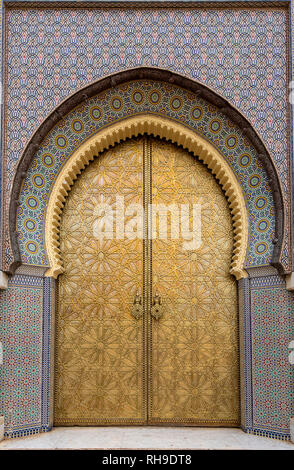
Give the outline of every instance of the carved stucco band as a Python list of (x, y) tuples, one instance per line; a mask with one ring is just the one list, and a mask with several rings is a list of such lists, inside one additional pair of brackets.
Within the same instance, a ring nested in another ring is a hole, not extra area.
[(45, 242), (50, 267), (45, 274), (55, 278), (64, 271), (59, 246), (59, 234), (61, 215), (66, 198), (74, 181), (81, 172), (99, 153), (120, 142), (144, 133), (168, 139), (191, 152), (207, 165), (221, 185), (228, 200), (232, 216), (234, 232), (234, 247), (230, 271), (238, 280), (248, 275), (243, 268), (248, 243), (249, 229), (246, 206), (241, 188), (232, 170), (221, 154), (210, 144), (191, 130), (180, 124), (165, 118), (147, 115), (128, 118), (101, 130), (85, 142), (70, 158), (66, 163), (59, 174), (55, 183), (48, 202), (45, 225)]

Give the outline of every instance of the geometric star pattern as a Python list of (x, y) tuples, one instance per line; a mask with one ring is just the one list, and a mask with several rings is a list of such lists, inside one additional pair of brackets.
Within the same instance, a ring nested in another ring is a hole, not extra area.
[(204, 100), (176, 86), (157, 81), (147, 80), (138, 80), (114, 87), (86, 101), (67, 115), (49, 132), (35, 156), (21, 190), (17, 215), (18, 240), (23, 264), (48, 266), (44, 238), (44, 224), (49, 196), (61, 169), (65, 163), (83, 142), (105, 127), (126, 117), (149, 113), (165, 117), (183, 124), (202, 136), (217, 148), (234, 172), (243, 190), (249, 215), (250, 235), (246, 265), (251, 266), (269, 265), (273, 251), (272, 239), (275, 231), (275, 210), (272, 191), (265, 171), (254, 148), (246, 138), (241, 129), (232, 123), (221, 111)]
[[(230, 210), (222, 190), (209, 170), (193, 156), (172, 144), (148, 138), (152, 157), (152, 203), (189, 209), (188, 226), (184, 225), (185, 211), (181, 220), (181, 235), (177, 240), (170, 237), (171, 214), (167, 219), (167, 239), (155, 238), (152, 242), (152, 250), (146, 255), (142, 238), (132, 238), (130, 230), (126, 238), (120, 239), (111, 235), (112, 219), (105, 223), (103, 235), (97, 236), (97, 209), (99, 202), (114, 207), (117, 195), (124, 197), (125, 208), (132, 204), (142, 204), (149, 183), (144, 164), (144, 138), (138, 138), (120, 144), (96, 158), (77, 179), (68, 197), (62, 217), (60, 241), (65, 271), (59, 278), (55, 380), (55, 425), (140, 424), (176, 423), (236, 426), (239, 422), (239, 370), (237, 304), (236, 280), (229, 274), (233, 243), (233, 234)], [(185, 248), (183, 244), (188, 240), (187, 233), (193, 221), (192, 203), (201, 207), (201, 246)], [(157, 290), (163, 300), (163, 317), (158, 320), (151, 320), (148, 301)], [(143, 298), (143, 316), (137, 320), (131, 315), (132, 303), (137, 291)], [(146, 265), (151, 267), (149, 280), (144, 276)], [(125, 227), (130, 226), (131, 216), (125, 219)]]
[(55, 425), (117, 423), (143, 423), (145, 418), (143, 379), (143, 329), (142, 320), (136, 320), (130, 314), (134, 297), (143, 284), (142, 249), (142, 239), (112, 239), (107, 231), (100, 237), (95, 236), (95, 221), (99, 215), (96, 211), (99, 203), (115, 207), (117, 195), (124, 197), (125, 204), (142, 204), (142, 144), (130, 141), (106, 152), (89, 165), (75, 183), (66, 202), (62, 217), (60, 240), (65, 273), (59, 276), (55, 378)]
[[(232, 219), (227, 201), (220, 186), (207, 168), (187, 152), (163, 141), (152, 140), (152, 203), (178, 206), (182, 204), (189, 208), (187, 216), (188, 226), (181, 225), (180, 238), (171, 239), (171, 215), (168, 221), (168, 237), (164, 239), (155, 238), (152, 242), (152, 265), (153, 293), (158, 292), (163, 300), (163, 314), (159, 321), (152, 320), (152, 371), (150, 409), (150, 420), (154, 423), (194, 423), (206, 425), (222, 424), (228, 426), (237, 426), (239, 422), (239, 371), (237, 301), (236, 280), (229, 274), (233, 243)], [(199, 247), (186, 246), (187, 240), (192, 238), (185, 231), (196, 227), (195, 218), (200, 235)], [(193, 220), (192, 204), (197, 205), (199, 209)]]

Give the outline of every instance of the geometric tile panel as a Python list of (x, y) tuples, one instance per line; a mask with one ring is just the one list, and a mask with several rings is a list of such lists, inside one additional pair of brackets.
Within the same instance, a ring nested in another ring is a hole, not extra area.
[(294, 337), (294, 294), (286, 290), (284, 281), (278, 276), (270, 276), (251, 280), (251, 308), (252, 362), (252, 430), (256, 433), (263, 431), (270, 435), (289, 435), (289, 418), (294, 415), (294, 366), (289, 361), (290, 350), (287, 348)]
[[(211, 87), (218, 93), (226, 98), (243, 113), (261, 136), (276, 162), (286, 197), (289, 197), (289, 174), (287, 124), (288, 91), (287, 86), (287, 8), (256, 8), (196, 9), (187, 7), (181, 8), (162, 8), (134, 9), (130, 7), (120, 8), (61, 8), (39, 9), (31, 7), (24, 9), (10, 8), (7, 12), (7, 72), (5, 89), (7, 93), (7, 110), (6, 119), (9, 124), (4, 138), (5, 156), (5, 192), (11, 185), (16, 165), (25, 146), (38, 126), (52, 110), (73, 92), (106, 75), (130, 68), (142, 66), (161, 67), (184, 75)], [(6, 262), (10, 262), (10, 255), (7, 251)], [(289, 253), (285, 253), (284, 260)]]
[(223, 9), (163, 8), (135, 9), (129, 8), (107, 9), (99, 8), (86, 10), (81, 8), (57, 9), (11, 9), (7, 12), (8, 44), (8, 120), (11, 124), (8, 130), (8, 145), (10, 158), (15, 161), (19, 158), (21, 150), (33, 132), (54, 107), (76, 90), (104, 76), (129, 68), (145, 65), (165, 68), (199, 80), (227, 98), (246, 115), (265, 140), (281, 170), (285, 170), (287, 142), (287, 64), (285, 58), (287, 54), (287, 9), (274, 9), (270, 7), (259, 9)]
[(9, 282), (9, 289), (0, 291), (1, 332), (0, 339), (2, 343), (4, 361), (0, 369), (0, 415), (4, 415), (5, 423), (5, 432), (7, 437), (13, 437), (31, 434), (47, 429), (49, 424), (48, 403), (49, 363), (50, 357), (48, 349), (44, 349), (43, 334), (49, 341), (50, 307), (50, 280), (37, 277), (21, 275), (16, 275)]
[(179, 87), (158, 81), (145, 80), (130, 82), (110, 89), (88, 100), (64, 117), (45, 138), (32, 163), (21, 190), (17, 221), (18, 238), (23, 263), (33, 265), (47, 265), (44, 241), (44, 225), (46, 206), (50, 192), (60, 169), (64, 163), (85, 140), (102, 128), (125, 117), (142, 113), (149, 113), (165, 116), (182, 123), (207, 139), (219, 150), (233, 170), (243, 189), (250, 216), (250, 240), (247, 261), (247, 266), (261, 266), (270, 264), (273, 250), (272, 238), (274, 234), (275, 220), (273, 197), (266, 173), (259, 160), (255, 149), (244, 136), (241, 130), (216, 108), (197, 96)]
[[(4, 365), (0, 367), (0, 413), (5, 415), (6, 437), (16, 437), (50, 430), (52, 419), (50, 415), (51, 391), (50, 361), (53, 354), (52, 345), (52, 330), (50, 325), (54, 302), (52, 296), (53, 287), (52, 280), (34, 276), (16, 275), (10, 280), (8, 290), (0, 292), (1, 324), (1, 341), (4, 347)], [(244, 309), (246, 329), (246, 343), (250, 345), (251, 354), (245, 358), (247, 404), (244, 431), (283, 439), (289, 437), (289, 418), (294, 415), (294, 367), (289, 362), (289, 351), (288, 346), (294, 335), (294, 294), (285, 290), (285, 281), (278, 276), (268, 276), (245, 280), (251, 289), (246, 295), (250, 302), (245, 299)]]

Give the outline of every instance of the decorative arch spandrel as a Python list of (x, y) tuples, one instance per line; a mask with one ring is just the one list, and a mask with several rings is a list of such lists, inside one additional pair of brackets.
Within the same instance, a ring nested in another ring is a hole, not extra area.
[[(283, 201), (275, 174), (271, 169), (271, 161), (249, 124), (243, 123), (236, 110), (225, 107), (221, 97), (215, 96), (213, 105), (213, 92), (198, 84), (191, 82), (191, 92), (188, 88), (190, 81), (182, 78), (181, 84), (187, 88), (180, 87), (174, 74), (168, 74), (168, 79), (172, 76), (174, 83), (155, 80), (157, 70), (142, 69), (142, 78), (145, 73), (147, 78), (128, 82), (123, 81), (140, 71), (129, 71), (127, 75), (121, 74), (110, 82), (105, 81), (110, 87), (93, 96), (85, 95), (73, 95), (75, 106), (68, 114), (58, 113), (59, 119), (33, 152), (31, 161), (27, 173), (22, 172), (23, 181), (18, 199), (17, 222), (17, 232), (11, 229), (11, 239), (15, 248), (15, 263), (11, 265), (11, 272), (16, 263), (49, 267), (45, 246), (45, 222), (49, 199), (62, 169), (77, 151), (96, 134), (131, 117), (154, 116), (181, 125), (185, 134), (187, 129), (211, 145), (214, 150), (220, 154), (233, 173), (236, 181), (240, 186), (246, 208), (249, 227), (249, 233), (245, 268), (249, 268), (273, 264), (281, 267), (280, 259), (283, 227)], [(91, 86), (91, 93), (101, 90), (104, 80)], [(11, 218), (15, 217), (15, 199), (11, 201)], [(267, 175), (268, 168), (271, 174), (272, 183)], [(161, 71), (163, 81), (165, 72)], [(47, 129), (51, 128), (46, 121)]]

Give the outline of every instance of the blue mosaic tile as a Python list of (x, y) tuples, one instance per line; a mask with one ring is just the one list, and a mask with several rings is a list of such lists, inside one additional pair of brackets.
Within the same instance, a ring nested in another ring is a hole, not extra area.
[(289, 360), (289, 344), (294, 336), (294, 302), (293, 293), (286, 290), (283, 282), (279, 281), (277, 276), (268, 276), (270, 277), (251, 280), (251, 333), (252, 355), (252, 421), (250, 429), (256, 433), (262, 430), (268, 433), (289, 435), (289, 426), (290, 418), (294, 413), (294, 369)]
[[(130, 8), (62, 9), (9, 9), (7, 16), (8, 39), (7, 46), (8, 61), (7, 88), (7, 120), (9, 124), (6, 138), (6, 190), (9, 190), (17, 162), (25, 146), (32, 134), (54, 107), (76, 90), (106, 75), (130, 68), (144, 65), (164, 68), (177, 72), (206, 84), (225, 97), (245, 115), (264, 140), (276, 163), (286, 196), (285, 205), (287, 219), (289, 212), (289, 174), (287, 124), (287, 18), (287, 9), (269, 7), (261, 9), (220, 9), (160, 8), (134, 9)], [(9, 242), (4, 242), (4, 263), (9, 264), (12, 260)], [(287, 239), (282, 260), (285, 265), (289, 262), (289, 243)], [(261, 244), (258, 249), (267, 254), (272, 249)], [(256, 253), (250, 253), (249, 263), (253, 262)], [(29, 247), (34, 250), (33, 244)]]
[(234, 171), (242, 186), (250, 215), (250, 225), (251, 231), (247, 265), (251, 267), (270, 264), (273, 250), (272, 238), (274, 234), (275, 218), (273, 198), (266, 174), (259, 160), (255, 150), (239, 129), (213, 106), (182, 89), (175, 86), (153, 81), (134, 81), (102, 93), (80, 105), (70, 113), (47, 135), (33, 161), (21, 191), (17, 222), (19, 244), (23, 263), (35, 265), (47, 265), (43, 234), (46, 205), (48, 198), (60, 169), (78, 147), (88, 138), (104, 127), (127, 116), (149, 113), (166, 116), (191, 128), (211, 142), (222, 154)]

